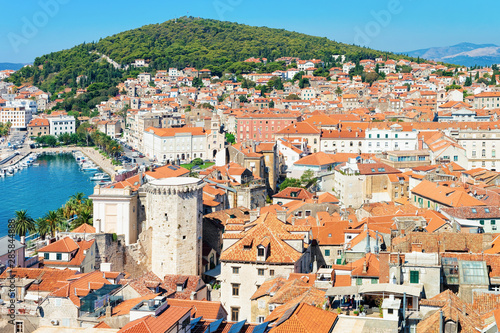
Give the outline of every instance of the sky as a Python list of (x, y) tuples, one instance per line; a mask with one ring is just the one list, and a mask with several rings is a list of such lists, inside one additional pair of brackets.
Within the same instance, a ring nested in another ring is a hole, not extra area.
[(498, 12), (500, 4), (497, 0), (488, 0), (473, 3), (462, 0), (447, 1), (413, 0), (353, 0), (282, 1), (240, 0), (185, 0), (181, 1), (161, 0), (132, 1), (128, 0), (23, 0), (23, 7), (17, 1), (4, 1), (2, 3), (2, 18), (0, 22), (0, 62), (30, 63), (38, 56), (68, 48), (83, 42), (97, 41), (101, 38), (148, 24), (160, 23), (182, 16), (193, 16), (289, 30), (324, 37), (341, 42), (365, 46), (384, 51), (402, 52), (437, 46), (448, 46), (464, 42), (500, 45), (499, 21), (493, 18), (487, 18), (488, 13)]

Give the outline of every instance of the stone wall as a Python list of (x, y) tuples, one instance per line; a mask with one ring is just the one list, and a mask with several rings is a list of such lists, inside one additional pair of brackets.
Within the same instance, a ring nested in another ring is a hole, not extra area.
[(95, 244), (96, 248), (95, 265), (95, 269), (99, 271), (101, 263), (111, 263), (111, 269), (114, 271), (124, 271), (125, 255), (124, 257), (125, 249), (125, 240), (124, 235), (117, 235), (115, 241), (113, 241), (113, 234), (105, 233), (100, 234), (95, 234)]

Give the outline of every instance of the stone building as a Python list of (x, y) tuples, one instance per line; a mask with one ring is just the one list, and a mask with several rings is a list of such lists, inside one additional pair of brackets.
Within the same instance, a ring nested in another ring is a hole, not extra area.
[(303, 226), (295, 226), (287, 223), (280, 219), (275, 214), (267, 213), (245, 226), (226, 225), (226, 232), (223, 236), (223, 251), (221, 255), (221, 274), (219, 278), (223, 282), (221, 288), (221, 300), (226, 309), (230, 314), (231, 321), (237, 321), (245, 319), (252, 321), (251, 305), (248, 301), (261, 285), (268, 279), (277, 276), (286, 276), (292, 273), (308, 273), (310, 269), (309, 232), (304, 230)]
[(178, 177), (153, 180), (144, 186), (146, 193), (146, 230), (151, 231), (151, 270), (160, 277), (170, 274), (197, 275), (201, 274), (202, 232), (202, 194), (203, 182), (199, 179), (184, 177)]

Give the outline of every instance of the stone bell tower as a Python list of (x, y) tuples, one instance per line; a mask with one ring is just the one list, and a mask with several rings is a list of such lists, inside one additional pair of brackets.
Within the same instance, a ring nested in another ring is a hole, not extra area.
[(146, 229), (151, 229), (151, 270), (162, 279), (167, 274), (200, 275), (202, 266), (202, 219), (203, 205), (202, 194), (203, 182), (197, 178), (179, 177), (153, 180), (144, 186), (146, 193)]

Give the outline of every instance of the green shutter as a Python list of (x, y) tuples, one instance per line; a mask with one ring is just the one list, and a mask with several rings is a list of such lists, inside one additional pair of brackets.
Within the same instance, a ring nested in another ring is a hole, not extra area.
[(495, 220), (491, 220), (491, 225), (495, 225), (496, 223), (496, 221)]
[(356, 281), (356, 285), (362, 285), (362, 279), (361, 278), (357, 278)]
[(419, 283), (419, 271), (410, 271), (410, 283)]
[(329, 257), (330, 255), (330, 250), (325, 250), (325, 256)]

